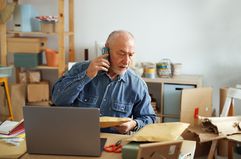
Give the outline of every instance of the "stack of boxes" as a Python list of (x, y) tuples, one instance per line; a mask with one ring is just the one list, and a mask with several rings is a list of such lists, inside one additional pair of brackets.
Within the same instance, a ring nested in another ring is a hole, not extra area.
[(14, 53), (14, 64), (17, 68), (18, 67), (32, 68), (42, 64), (43, 59), (42, 55), (43, 57), (42, 51), (46, 48), (47, 38), (41, 37), (10, 37), (7, 42), (8, 46), (8, 52), (13, 53)]
[(41, 79), (41, 75), (40, 71), (25, 71), (19, 73), (19, 82), (22, 84), (26, 84), (27, 88), (27, 101), (32, 104), (36, 103), (36, 104), (40, 102), (48, 102), (49, 100), (49, 83), (46, 81), (42, 81)]
[(14, 120), (21, 120), (23, 117), (22, 111), (22, 107), (29, 104), (42, 105), (48, 105), (49, 97), (49, 83), (41, 80), (41, 75), (40, 71), (34, 70), (29, 70), (43, 64), (43, 52), (46, 48), (47, 38), (43, 37), (9, 37), (7, 43), (8, 52), (13, 53), (14, 61), (14, 66), (20, 69), (16, 72), (16, 78), (17, 83), (11, 85), (11, 98), (13, 110)]

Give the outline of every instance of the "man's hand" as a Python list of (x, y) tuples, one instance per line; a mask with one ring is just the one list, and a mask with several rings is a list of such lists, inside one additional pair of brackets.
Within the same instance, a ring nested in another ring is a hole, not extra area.
[(99, 71), (108, 71), (108, 70), (110, 66), (110, 64), (108, 60), (106, 59), (109, 55), (110, 54), (105, 54), (103, 55), (102, 55), (98, 57), (91, 61), (91, 64), (90, 62), (89, 66), (86, 71), (87, 76), (92, 79), (93, 78), (96, 76)]
[(119, 133), (124, 134), (125, 134), (134, 129), (137, 123), (135, 122), (137, 121), (132, 120), (127, 122), (126, 122), (122, 124), (119, 126), (115, 127)]

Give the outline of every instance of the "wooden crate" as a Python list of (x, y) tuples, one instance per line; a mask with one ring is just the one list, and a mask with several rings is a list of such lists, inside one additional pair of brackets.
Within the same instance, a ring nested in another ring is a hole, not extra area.
[(13, 53), (38, 53), (42, 51), (46, 48), (47, 40), (47, 38), (41, 37), (9, 37), (7, 40), (7, 44), (8, 52)]

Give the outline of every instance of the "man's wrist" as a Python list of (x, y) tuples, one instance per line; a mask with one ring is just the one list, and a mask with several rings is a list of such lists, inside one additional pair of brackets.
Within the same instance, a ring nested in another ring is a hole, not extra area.
[(134, 126), (132, 130), (135, 131), (137, 131), (138, 127), (138, 122), (136, 120), (132, 120), (134, 121)]

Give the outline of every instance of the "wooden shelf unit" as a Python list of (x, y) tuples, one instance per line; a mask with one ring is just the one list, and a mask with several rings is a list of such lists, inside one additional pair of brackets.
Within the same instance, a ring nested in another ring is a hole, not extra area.
[[(58, 69), (58, 76), (62, 75), (66, 68), (65, 53), (66, 49), (65, 42), (65, 36), (68, 36), (69, 49), (68, 50), (69, 61), (74, 63), (75, 59), (75, 55), (74, 34), (74, 0), (68, 0), (68, 9), (69, 25), (68, 32), (65, 32), (65, 28), (64, 25), (65, 19), (64, 15), (65, 8), (64, 4), (65, 0), (58, 0), (58, 21), (57, 25), (58, 31), (55, 33), (32, 32), (25, 32), (7, 31), (6, 26), (6, 24), (0, 24), (0, 35), (1, 49), (1, 65), (7, 66), (7, 35), (14, 34), (12, 35), (16, 37), (25, 35), (32, 36), (52, 36), (56, 35), (58, 38), (58, 45), (59, 63), (58, 67), (49, 67), (49, 68), (46, 66), (42, 67), (42, 66), (37, 67), (37, 68), (42, 69)], [(5, 0), (0, 0), (0, 9), (3, 9), (6, 4)], [(18, 3), (18, 0), (14, 0), (17, 1)]]
[[(170, 113), (166, 114), (163, 110), (164, 110), (164, 96), (166, 92), (165, 84), (166, 85), (176, 85), (181, 87), (185, 86), (189, 86), (194, 88), (201, 87), (202, 87), (202, 76), (200, 75), (180, 75), (170, 78), (156, 78), (152, 79), (148, 78), (143, 78), (146, 83), (147, 83), (150, 94), (155, 98), (157, 103), (156, 103), (159, 110), (157, 116), (160, 117), (162, 122), (164, 121), (164, 117), (165, 118), (179, 119), (180, 115), (181, 114)], [(176, 98), (176, 96), (173, 96), (173, 98)]]

